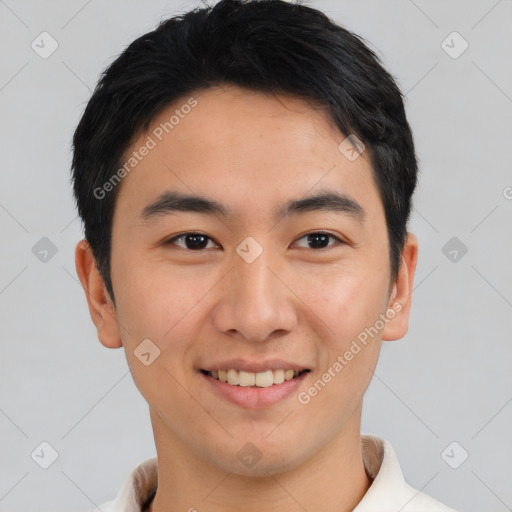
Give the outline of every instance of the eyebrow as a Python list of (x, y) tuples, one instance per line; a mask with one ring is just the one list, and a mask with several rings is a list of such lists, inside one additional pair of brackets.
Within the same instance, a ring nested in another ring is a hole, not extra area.
[[(363, 207), (354, 199), (348, 195), (330, 190), (322, 190), (314, 194), (302, 198), (290, 200), (279, 206), (274, 216), (276, 221), (280, 221), (287, 217), (315, 211), (335, 212), (350, 217), (363, 225), (366, 216)], [(226, 218), (235, 217), (236, 213), (225, 205), (213, 199), (202, 196), (186, 194), (171, 190), (162, 193), (152, 202), (144, 207), (139, 215), (140, 219), (147, 222), (162, 216), (180, 212), (191, 212), (209, 215), (219, 215)]]

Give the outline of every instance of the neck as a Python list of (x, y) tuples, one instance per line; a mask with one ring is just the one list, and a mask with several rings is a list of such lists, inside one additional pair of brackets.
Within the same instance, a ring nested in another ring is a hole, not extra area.
[(158, 489), (148, 511), (153, 512), (203, 511), (212, 512), (233, 512), (241, 510), (245, 512), (260, 512), (267, 509), (278, 509), (282, 512), (295, 512), (299, 510), (321, 510), (325, 512), (348, 512), (353, 510), (361, 500), (371, 484), (364, 467), (360, 439), (360, 414), (349, 422), (339, 434), (308, 459), (286, 471), (264, 476), (247, 476), (225, 471), (194, 453), (169, 431), (158, 415), (151, 413), (158, 458)]

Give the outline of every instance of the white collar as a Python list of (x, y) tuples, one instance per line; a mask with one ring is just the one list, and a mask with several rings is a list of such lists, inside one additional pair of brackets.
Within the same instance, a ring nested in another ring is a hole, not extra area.
[[(405, 482), (400, 466), (393, 448), (389, 442), (379, 436), (369, 434), (361, 436), (361, 442), (364, 466), (372, 484), (353, 512), (456, 512), (425, 494), (414, 489)], [(104, 512), (141, 512), (144, 503), (153, 496), (157, 483), (157, 456), (145, 460), (133, 469), (124, 482), (115, 499), (105, 503), (97, 510)]]

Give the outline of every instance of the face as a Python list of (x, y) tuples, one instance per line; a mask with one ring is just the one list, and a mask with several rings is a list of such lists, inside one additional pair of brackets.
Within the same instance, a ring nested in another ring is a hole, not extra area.
[[(294, 467), (323, 450), (346, 430), (359, 428), (362, 398), (376, 364), (382, 339), (396, 339), (406, 333), (408, 307), (390, 314), (388, 308), (409, 290), (390, 282), (389, 250), (384, 212), (366, 155), (351, 160), (338, 147), (345, 138), (329, 121), (326, 112), (290, 96), (270, 96), (232, 86), (205, 90), (186, 98), (161, 113), (149, 129), (134, 142), (128, 153), (153, 146), (120, 183), (113, 221), (111, 265), (116, 307), (97, 324), (100, 340), (107, 346), (124, 348), (135, 383), (149, 405), (155, 431), (199, 459), (230, 472), (251, 475), (277, 472)], [(214, 379), (218, 370), (245, 370), (228, 374), (229, 379), (256, 379), (256, 387), (237, 386)], [(273, 376), (279, 382), (285, 369), (310, 370), (280, 384), (269, 385)], [(261, 454), (261, 460), (252, 468), (241, 459), (244, 454)], [(178, 109), (180, 113), (168, 134), (161, 128)], [(180, 200), (181, 195), (195, 196), (197, 200)]]

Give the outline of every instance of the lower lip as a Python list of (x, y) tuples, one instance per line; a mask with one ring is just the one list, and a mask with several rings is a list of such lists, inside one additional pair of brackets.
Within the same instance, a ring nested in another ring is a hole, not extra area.
[(298, 388), (311, 372), (305, 372), (295, 378), (267, 387), (249, 387), (235, 386), (199, 372), (200, 376), (202, 376), (216, 392), (236, 405), (249, 409), (261, 409), (270, 407), (285, 399), (294, 393), (296, 393)]

